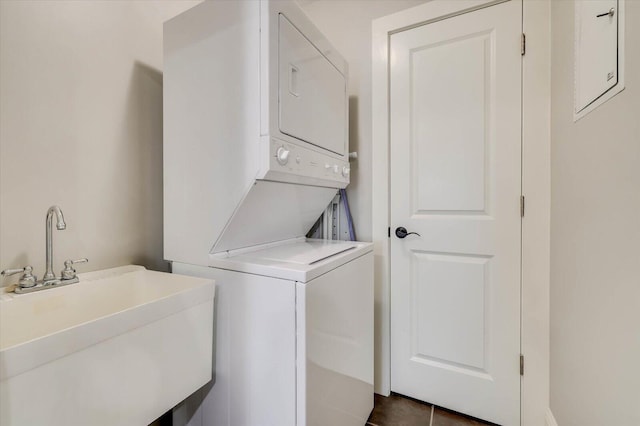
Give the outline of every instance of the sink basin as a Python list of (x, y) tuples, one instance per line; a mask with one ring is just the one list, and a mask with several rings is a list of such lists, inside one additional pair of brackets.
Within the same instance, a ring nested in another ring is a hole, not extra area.
[(0, 425), (147, 425), (188, 396), (212, 378), (212, 340), (214, 281), (151, 271), (139, 266), (126, 266), (79, 275), (80, 283), (28, 294), (18, 295), (4, 291), (0, 296)]

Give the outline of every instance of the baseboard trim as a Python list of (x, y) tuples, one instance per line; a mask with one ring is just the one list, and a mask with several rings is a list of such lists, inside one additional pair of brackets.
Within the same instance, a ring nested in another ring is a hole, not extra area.
[(545, 422), (546, 426), (558, 426), (558, 424), (555, 419), (555, 418), (552, 413), (550, 408), (548, 408), (546, 412), (545, 418)]

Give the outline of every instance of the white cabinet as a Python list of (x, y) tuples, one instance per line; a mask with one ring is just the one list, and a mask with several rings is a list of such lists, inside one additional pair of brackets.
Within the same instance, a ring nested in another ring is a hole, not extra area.
[(575, 108), (576, 120), (624, 88), (622, 77), (623, 53), (622, 49), (624, 20), (623, 9), (623, 0), (577, 0), (575, 4), (576, 21), (575, 38)]

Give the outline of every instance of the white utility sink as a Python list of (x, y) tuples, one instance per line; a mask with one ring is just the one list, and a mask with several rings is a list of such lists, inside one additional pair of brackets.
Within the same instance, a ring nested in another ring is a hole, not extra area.
[(147, 425), (209, 381), (212, 374), (212, 341), (214, 282), (206, 279), (149, 271), (139, 266), (127, 266), (79, 275), (80, 283), (19, 295), (2, 291), (0, 295), (0, 425), (93, 425)]

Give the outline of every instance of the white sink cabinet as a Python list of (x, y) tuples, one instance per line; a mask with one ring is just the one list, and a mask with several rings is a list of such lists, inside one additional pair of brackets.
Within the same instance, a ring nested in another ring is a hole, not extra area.
[(139, 266), (127, 266), (79, 275), (80, 283), (18, 296), (5, 290), (0, 296), (0, 425), (45, 425), (140, 426), (147, 425), (209, 381), (212, 376), (212, 333), (215, 286), (212, 280), (151, 271)]

